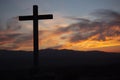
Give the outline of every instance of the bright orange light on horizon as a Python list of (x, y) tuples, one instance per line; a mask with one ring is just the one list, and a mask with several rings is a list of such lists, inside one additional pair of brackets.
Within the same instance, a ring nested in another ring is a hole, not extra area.
[[(107, 19), (107, 21), (103, 20), (105, 19), (104, 16), (100, 22), (100, 19), (92, 20), (81, 18), (72, 18), (73, 19), (77, 19), (78, 21), (78, 22), (66, 21), (66, 19), (64, 18), (59, 18), (59, 17), (52, 21), (48, 21), (50, 20), (43, 22), (45, 21), (40, 22), (43, 23), (39, 25), (39, 49), (44, 49), (48, 48), (57, 49), (66, 49), (83, 51), (96, 50), (100, 51), (113, 52), (120, 52), (120, 22), (119, 18), (120, 16), (116, 15), (106, 14), (111, 16), (109, 20)], [(0, 31), (0, 49), (21, 50), (32, 51), (33, 49), (33, 43), (32, 28), (29, 22), (25, 24), (22, 24), (21, 28), (23, 29), (19, 30), (19, 27), (15, 29), (11, 26), (9, 26), (13, 28), (8, 28), (8, 30), (6, 30)], [(113, 11), (107, 11), (110, 13)], [(14, 23), (13, 21), (12, 25)], [(28, 30), (28, 32), (25, 31)], [(71, 18), (69, 19), (71, 20)], [(26, 29), (25, 27), (26, 25)], [(21, 31), (23, 32), (20, 32)], [(30, 31), (32, 32), (29, 32)], [(27, 33), (24, 33), (25, 32)]]

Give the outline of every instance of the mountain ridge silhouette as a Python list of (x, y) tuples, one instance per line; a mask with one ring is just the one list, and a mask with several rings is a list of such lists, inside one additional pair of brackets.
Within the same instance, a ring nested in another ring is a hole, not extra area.
[[(115, 64), (119, 64), (120, 62), (120, 54), (111, 53), (99, 51), (81, 51), (67, 50), (63, 49), (65, 50), (48, 49), (43, 49), (45, 50), (40, 50), (39, 53), (39, 66), (42, 67), (58, 67), (75, 66), (87, 66), (85, 65), (92, 66), (102, 66)], [(12, 69), (10, 70), (14, 69), (31, 68), (33, 65), (33, 55), (32, 51), (16, 51), (4, 50), (0, 50), (0, 69)]]
[[(79, 80), (78, 77), (81, 80), (90, 79), (94, 76), (95, 76), (96, 80), (100, 80), (99, 79), (102, 80), (107, 77), (108, 78), (114, 78), (111, 80), (116, 80), (116, 78), (119, 78), (120, 73), (120, 54), (111, 53), (99, 51), (82, 51), (64, 50), (46, 49), (44, 50), (40, 50), (39, 53), (39, 66), (37, 70), (38, 72), (38, 74), (34, 74), (32, 71), (34, 70), (33, 63), (33, 52), (31, 51), (16, 51), (4, 50), (0, 50), (0, 79), (3, 80), (10, 80), (8, 79), (17, 80), (33, 80), (37, 78), (37, 80)], [(48, 76), (48, 79), (44, 79), (47, 78)], [(36, 75), (36, 77), (33, 76)], [(31, 76), (32, 74), (32, 78)]]

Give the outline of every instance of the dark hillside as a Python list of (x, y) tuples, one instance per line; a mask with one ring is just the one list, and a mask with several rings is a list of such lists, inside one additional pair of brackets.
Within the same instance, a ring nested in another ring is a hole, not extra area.
[(96, 51), (82, 51), (64, 50), (60, 50), (46, 49), (44, 50), (40, 50), (39, 53), (39, 68), (36, 70), (38, 71), (37, 74), (35, 74), (31, 71), (33, 71), (33, 61), (32, 52), (22, 51), (11, 51), (1, 50), (0, 53), (0, 71), (1, 75), (0, 76), (1, 80), (4, 78), (3, 80), (8, 79), (16, 80), (20, 79), (24, 80), (92, 80), (90, 79), (97, 80), (115, 80), (120, 79), (120, 58), (120, 54), (118, 53), (111, 53)]

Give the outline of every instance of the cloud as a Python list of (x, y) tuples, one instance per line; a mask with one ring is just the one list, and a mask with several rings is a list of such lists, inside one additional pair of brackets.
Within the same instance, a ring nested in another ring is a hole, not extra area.
[[(39, 41), (40, 49), (50, 48), (59, 49), (64, 49), (83, 50), (88, 50), (97, 49), (103, 47), (120, 46), (120, 13), (110, 10), (98, 10), (100, 11), (96, 11), (90, 14), (91, 15), (95, 17), (94, 19), (80, 18), (69, 17), (65, 17), (66, 19), (62, 19), (60, 21), (62, 22), (59, 22), (53, 21), (51, 25), (48, 25), (52, 22), (50, 21), (41, 22), (44, 23), (40, 26), (39, 35)], [(17, 20), (13, 18), (12, 21), (7, 22), (9, 23), (6, 29), (7, 30), (4, 30), (0, 31), (0, 44), (1, 49), (6, 49), (8, 48), (14, 50), (32, 50), (33, 48), (33, 37), (32, 32), (30, 33), (24, 33), (19, 31), (23, 25), (19, 24), (19, 21), (17, 24)], [(65, 21), (64, 20), (68, 19), (71, 20), (78, 20), (75, 22), (70, 24), (66, 23), (68, 25), (60, 24)], [(56, 24), (58, 23), (59, 23), (57, 26)], [(58, 19), (57, 21), (59, 21)], [(55, 22), (55, 25), (54, 23)]]
[(2, 28), (3, 25), (1, 21), (0, 22), (0, 31), (3, 30), (3, 26)]
[[(25, 47), (27, 44), (25, 43), (30, 41), (31, 45), (32, 43), (31, 43), (33, 38), (32, 37), (32, 33), (29, 32), (29, 34), (26, 30), (24, 33), (25, 28), (24, 29), (24, 30), (21, 28), (25, 27), (25, 26), (20, 23), (18, 19), (18, 17), (13, 17), (9, 19), (8, 19), (6, 23), (6, 27), (3, 29), (4, 26), (1, 25), (0, 28), (1, 26), (0, 35), (0, 49), (9, 49), (14, 50), (24, 46), (21, 45), (26, 44)], [(29, 46), (31, 47), (33, 46)]]
[(22, 43), (23, 44), (26, 44), (26, 42), (29, 42), (27, 41), (32, 40), (32, 36), (29, 34), (20, 33), (15, 31), (3, 30), (5, 31), (1, 31), (0, 34), (0, 49), (9, 49), (14, 50), (20, 47)]
[[(1, 29), (0, 32), (0, 49), (9, 49), (14, 50), (20, 47), (22, 43), (26, 44), (27, 41), (32, 40), (32, 35), (31, 34), (27, 34), (20, 31), (22, 27), (23, 26), (19, 23), (18, 18), (19, 17), (12, 17), (14, 18), (10, 18), (7, 22), (7, 25), (5, 29)], [(1, 27), (3, 27), (2, 25)]]
[[(100, 10), (98, 11), (91, 14), (93, 14), (97, 17), (96, 18), (95, 20), (90, 20), (82, 18), (68, 18), (70, 19), (74, 19), (80, 21), (76, 23), (75, 23), (63, 28), (64, 27), (57, 29), (56, 33), (60, 33), (65, 34), (63, 33), (71, 32), (70, 37), (69, 35), (70, 39), (69, 38), (70, 42), (75, 42), (83, 40), (86, 40), (91, 37), (97, 35), (97, 37), (92, 40), (99, 40), (97, 41), (103, 40), (103, 41), (107, 40), (106, 37), (109, 37), (120, 36), (120, 13), (109, 10)], [(106, 20), (108, 21), (105, 21)]]
[[(46, 30), (44, 29), (40, 31), (40, 45), (41, 49), (49, 48), (58, 49), (65, 49), (82, 50), (91, 50), (98, 49), (102, 47), (120, 46), (120, 23), (117, 17), (110, 16), (108, 17), (112, 19), (107, 19), (107, 17), (102, 18), (102, 16), (101, 17), (99, 12), (95, 12), (98, 13), (99, 13), (99, 14), (98, 18), (95, 14), (95, 17), (97, 18), (93, 19), (79, 18), (69, 17), (65, 17), (66, 19), (73, 20), (77, 20), (77, 22), (72, 23), (63, 27), (62, 25), (57, 25), (60, 26), (53, 29), (51, 29), (47, 28)], [(104, 14), (107, 15), (107, 12)], [(106, 12), (105, 11), (105, 10), (102, 11)], [(116, 12), (116, 13), (120, 14), (117, 12)], [(110, 14), (109, 12), (108, 16)], [(104, 15), (103, 13), (101, 14)], [(105, 21), (106, 20), (108, 21)]]
[(64, 17), (68, 19), (77, 20), (83, 22), (89, 22), (90, 20), (89, 19), (81, 18), (72, 17), (66, 16), (68, 17)]
[(110, 21), (114, 22), (115, 20), (115, 22), (120, 21), (120, 13), (117, 12), (112, 10), (104, 9), (101, 9), (97, 10), (90, 14), (96, 17), (97, 19), (95, 20), (99, 20), (107, 22), (108, 21), (109, 22)]
[(58, 49), (62, 47), (62, 45), (56, 45), (58, 46), (48, 47), (51, 49)]
[(19, 22), (18, 17), (12, 17), (14, 18), (10, 18), (7, 22), (7, 26), (6, 29), (9, 30), (17, 30), (21, 29), (22, 26)]

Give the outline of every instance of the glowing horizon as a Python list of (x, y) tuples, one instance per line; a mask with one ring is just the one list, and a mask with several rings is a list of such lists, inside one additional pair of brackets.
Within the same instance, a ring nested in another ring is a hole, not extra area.
[[(51, 0), (51, 2), (47, 1), (43, 1), (39, 0), (37, 4), (41, 7), (39, 14), (46, 13), (51, 13), (54, 15), (54, 19), (52, 20), (39, 21), (39, 49), (45, 49), (49, 48), (54, 49), (66, 49), (84, 51), (88, 51), (95, 50), (109, 52), (120, 52), (120, 12), (118, 2), (114, 0), (109, 1), (111, 2), (106, 1), (92, 0), (97, 4), (95, 5), (90, 1), (82, 0), (84, 1), (71, 0), (68, 2), (64, 0), (63, 0), (56, 2), (55, 0)], [(33, 49), (33, 38), (32, 36), (33, 34), (32, 29), (33, 31), (33, 26), (31, 21), (29, 22), (22, 22), (18, 21), (18, 16), (23, 15), (27, 15), (32, 12), (32, 6), (34, 2), (32, 0), (26, 1), (22, 0), (18, 2), (18, 1), (11, 0), (11, 3), (10, 0), (8, 5), (5, 1), (1, 1), (1, 6), (0, 9), (4, 10), (1, 14), (0, 21), (0, 50), (4, 49), (7, 50), (19, 50), (32, 51)], [(2, 3), (6, 3), (7, 5), (6, 6), (2, 4)], [(54, 5), (57, 4), (58, 6)], [(83, 9), (86, 8), (86, 10)], [(40, 3), (42, 2), (43, 4)], [(112, 6), (115, 5), (117, 6)], [(49, 10), (44, 10), (47, 9)]]

